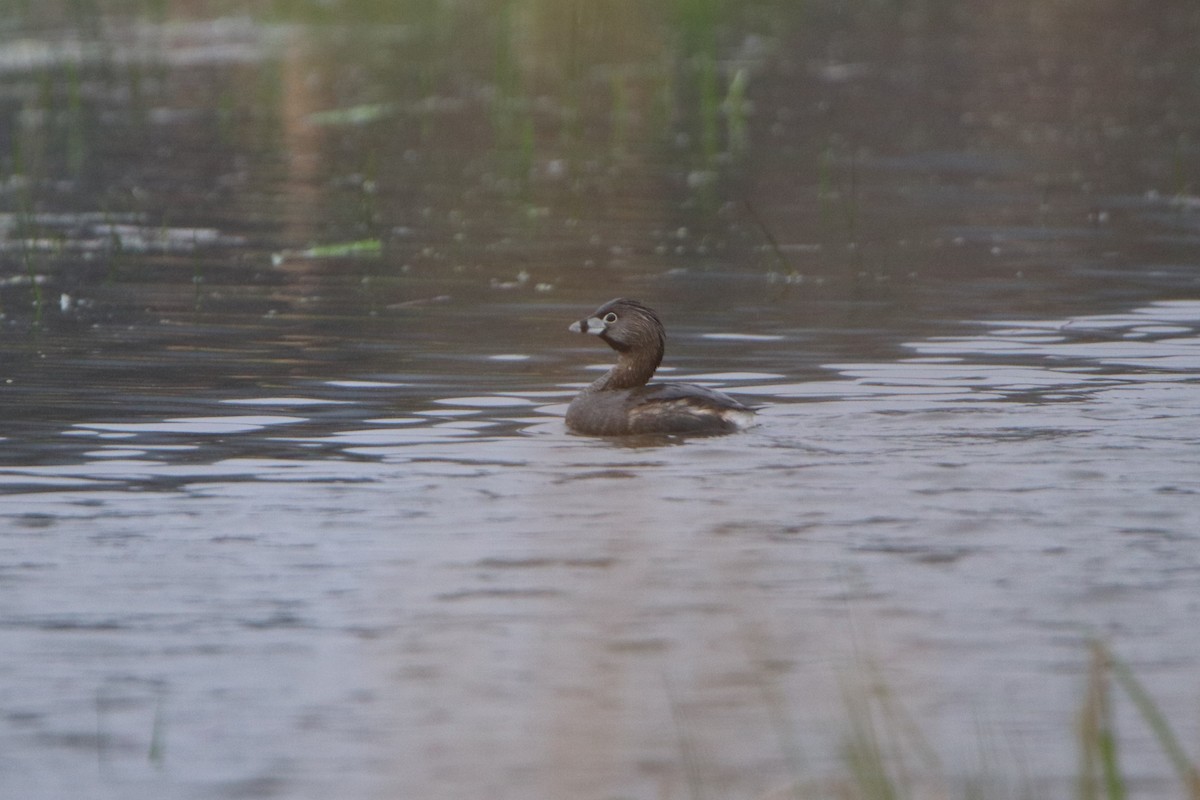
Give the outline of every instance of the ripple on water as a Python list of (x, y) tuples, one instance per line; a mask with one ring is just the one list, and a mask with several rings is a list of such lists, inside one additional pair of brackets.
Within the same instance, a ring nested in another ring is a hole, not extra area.
[(86, 431), (129, 434), (208, 434), (216, 435), (249, 432), (263, 429), (268, 427), (305, 422), (306, 418), (290, 416), (266, 415), (245, 415), (243, 416), (213, 416), (178, 418), (171, 418), (160, 421), (136, 423), (109, 423), (99, 422), (75, 423), (73, 427)]
[(330, 405), (349, 404), (353, 401), (305, 397), (266, 397), (226, 399), (219, 402), (230, 405), (259, 406), (283, 406), (296, 407)]
[[(1055, 359), (1059, 361), (1091, 362), (1109, 366), (1131, 366), (1151, 371), (1200, 372), (1200, 301), (1165, 301), (1148, 305), (1124, 314), (1088, 315), (1062, 320), (1032, 321), (990, 321), (979, 324), (992, 329), (981, 335), (937, 337), (905, 345), (921, 354), (943, 356), (998, 355)], [(1054, 336), (1035, 335), (1054, 330)], [(1040, 369), (1036, 364), (1029, 368)]]
[(673, 380), (678, 381), (724, 383), (729, 382), (762, 381), (767, 381), (783, 379), (784, 375), (778, 373), (756, 372), (720, 372), (718, 373), (700, 373), (674, 376)]
[(325, 382), (325, 385), (340, 388), (379, 388), (383, 389), (396, 388), (402, 388), (411, 385), (406, 383), (362, 380), (331, 380)]
[(1146, 325), (1137, 327), (1131, 329), (1131, 332), (1143, 335), (1171, 335), (1191, 332), (1193, 329), (1187, 327), (1170, 325)]
[(531, 405), (533, 401), (520, 396), (498, 395), (486, 395), (482, 396), (473, 396), (445, 398), (433, 400), (436, 404), (474, 408), (498, 408), (524, 406)]
[(121, 459), (125, 459), (138, 458), (146, 455), (148, 451), (139, 449), (114, 448), (112, 449), (106, 449), (85, 451), (82, 455), (88, 458)]
[[(277, 437), (276, 441), (286, 442), (330, 445), (358, 455), (383, 455), (382, 448), (393, 448), (431, 442), (447, 441), (468, 436), (475, 432), (498, 424), (487, 420), (450, 420), (419, 426), (408, 426), (392, 429), (387, 428), (355, 429), (334, 432), (324, 436), (302, 437)], [(367, 448), (381, 448), (380, 450), (372, 450)]]
[(719, 341), (750, 342), (761, 342), (778, 341), (784, 339), (783, 335), (767, 334), (755, 334), (728, 332), (711, 332), (701, 334), (701, 338)]

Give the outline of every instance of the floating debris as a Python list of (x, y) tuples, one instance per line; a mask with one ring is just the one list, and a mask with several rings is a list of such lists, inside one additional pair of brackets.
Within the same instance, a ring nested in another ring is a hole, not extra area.
[(386, 310), (398, 310), (421, 307), (449, 302), (451, 299), (451, 295), (438, 295), (430, 297), (422, 298), (386, 305)]
[(306, 118), (309, 124), (319, 126), (335, 126), (344, 125), (359, 126), (371, 123), (395, 114), (395, 108), (392, 104), (384, 103), (376, 104), (365, 104), (342, 109), (335, 109), (311, 113)]
[(382, 242), (377, 238), (357, 241), (315, 246), (299, 251), (282, 251), (272, 255), (272, 263), (277, 267), (289, 258), (314, 259), (357, 257), (377, 258), (382, 254)]
[(527, 271), (521, 270), (513, 281), (504, 281), (497, 279), (491, 279), (490, 284), (491, 288), (502, 290), (511, 290), (520, 288), (526, 285), (529, 281), (531, 276)]

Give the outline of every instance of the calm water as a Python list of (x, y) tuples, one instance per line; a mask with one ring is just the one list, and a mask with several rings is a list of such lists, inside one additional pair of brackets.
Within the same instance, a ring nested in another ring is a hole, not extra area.
[[(995, 796), (1072, 796), (1090, 639), (1101, 636), (1138, 674), (1193, 754), (1200, 739), (1200, 541), (1200, 197), (1200, 14), (1181, 1), (1133, 16), (1113, 4), (929, 4), (905, 11), (887, 4), (611, 3), (416, 4), (401, 13), (354, 2), (212, 18), (206, 10), (21, 8), (0, 33), (0, 789), (18, 798), (761, 798), (824, 795), (850, 774), (841, 747), (870, 697), (890, 697), (875, 719), (923, 785)], [(622, 294), (658, 307), (669, 328), (667, 372), (762, 405), (758, 427), (713, 439), (604, 441), (569, 435), (560, 421), (567, 400), (609, 360), (605, 348), (565, 331), (584, 311)], [(1115, 708), (1123, 768), (1135, 798), (1179, 797), (1179, 785), (1161, 748), (1123, 697)]]

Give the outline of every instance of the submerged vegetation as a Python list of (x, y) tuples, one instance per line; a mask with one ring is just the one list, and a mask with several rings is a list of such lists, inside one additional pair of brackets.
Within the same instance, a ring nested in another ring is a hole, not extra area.
[[(495, 286), (494, 267), (541, 256), (558, 265), (530, 285), (561, 286), (580, 273), (638, 263), (702, 271), (731, 265), (782, 287), (838, 281), (880, 289), (918, 272), (904, 249), (947, 241), (944, 230), (914, 230), (897, 202), (923, 191), (940, 203), (969, 181), (1020, 188), (992, 156), (1028, 148), (1035, 159), (1065, 165), (1034, 176), (1043, 197), (1050, 185), (1090, 193), (1097, 180), (1083, 167), (1111, 159), (1088, 142), (1128, 148), (1117, 136), (1161, 136), (1166, 152), (1138, 160), (1137, 184), (1184, 196), (1196, 182), (1197, 151), (1186, 121), (1171, 113), (1144, 123), (1126, 107), (1105, 107), (1099, 75), (1068, 91), (1090, 101), (1065, 123), (1024, 118), (1026, 94), (1055, 96), (1055, 85), (975, 86), (959, 75), (1000, 73), (990, 52), (926, 54), (930, 42), (972, 36), (993, 22), (1018, 30), (1016, 38), (1081, 64), (1107, 57), (1104, 42), (1073, 42), (1077, 21), (1067, 6), (1023, 18), (998, 11), (966, 15), (938, 3), (685, 0), (643, 3), (626, 0), (489, 0), (482, 3), (277, 0), (246, 5), (217, 3), (192, 12), (147, 0), (80, 5), (66, 24), (48, 3), (18, 5), (12, 29), (50, 27), (61, 35), (18, 42), (0, 60), (7, 91), (0, 98), (0, 211), (16, 218), (0, 251), (0, 306), (13, 319), (41, 319), (51, 297), (87, 295), (95, 281), (136, 283), (163, 266), (121, 246), (88, 250), (85, 265), (69, 235), (58, 257), (38, 249), (35, 216), (41, 212), (139, 214), (152, 226), (216, 227), (243, 240), (235, 266), (204, 265), (206, 303), (185, 305), (218, 312), (222, 284), (271, 265), (275, 255), (377, 240), (381, 262), (372, 276), (398, 286), (419, 275), (478, 273), (477, 286)], [(879, 55), (868, 46), (899, 29), (912, 47)], [(1164, 64), (1187, 63), (1190, 56), (1166, 51)]]
[[(571, 2), (306, 2), (279, 0), (212, 24), (169, 19), (163, 2), (122, 3), (118, 14), (82, 14), (77, 34), (22, 46), (0, 62), (10, 89), (0, 100), (0, 211), (15, 218), (1, 252), (25, 277), (0, 284), (0, 306), (15, 317), (28, 306), (40, 322), (48, 295), (81, 295), (79, 281), (103, 280), (110, 288), (157, 270), (116, 234), (85, 247), (68, 239), (61, 258), (48, 257), (39, 247), (39, 213), (137, 215), (163, 229), (204, 217), (244, 240), (238, 267), (262, 268), (283, 251), (336, 257), (346, 242), (368, 242), (398, 268), (419, 260), (462, 270), (446, 240), (465, 245), (486, 224), (499, 252), (517, 237), (555, 239), (550, 222), (574, 229), (592, 252), (569, 260), (582, 267), (650, 248), (664, 255), (709, 253), (729, 243), (726, 183), (737, 180), (742, 157), (753, 148), (753, 77), (770, 55), (772, 2), (737, 4), (710, 0)], [(651, 211), (655, 227), (687, 236), (633, 235), (599, 242), (586, 225), (626, 196), (658, 191), (667, 187), (666, 207)], [(30, 4), (19, 10), (30, 28), (56, 21), (51, 7)], [(195, 290), (217, 296), (222, 282), (210, 263)], [(189, 299), (188, 308), (216, 310), (221, 304)], [(278, 227), (267, 237), (258, 234), (258, 219)], [(71, 258), (83, 249), (88, 263)]]

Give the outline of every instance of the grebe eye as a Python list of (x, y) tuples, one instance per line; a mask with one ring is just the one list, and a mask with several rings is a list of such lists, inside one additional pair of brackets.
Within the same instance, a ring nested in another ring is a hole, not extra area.
[(614, 312), (610, 312), (603, 317), (603, 322), (607, 324), (612, 324), (616, 322), (618, 318)]

